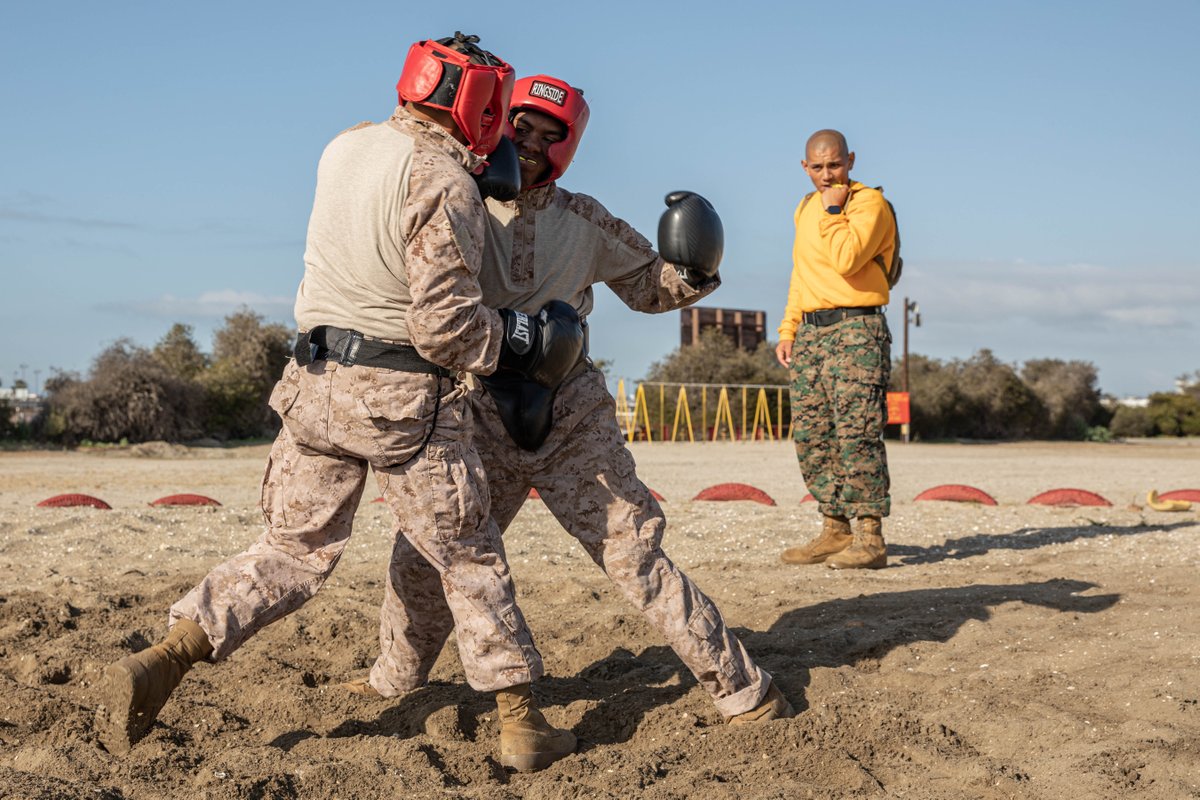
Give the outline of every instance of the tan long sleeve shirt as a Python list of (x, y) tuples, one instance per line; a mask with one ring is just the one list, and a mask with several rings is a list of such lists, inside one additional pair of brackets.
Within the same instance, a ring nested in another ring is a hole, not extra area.
[(715, 290), (721, 282), (714, 279), (697, 290), (682, 280), (677, 267), (663, 260), (644, 237), (590, 196), (570, 192), (551, 184), (522, 192), (515, 201), (486, 200), (487, 220), (484, 265), (480, 278), (484, 300), (489, 306), (512, 308), (535, 314), (546, 302), (556, 299), (568, 302), (585, 318), (593, 308), (593, 284), (606, 283), (626, 305), (637, 311), (659, 313), (689, 305)]

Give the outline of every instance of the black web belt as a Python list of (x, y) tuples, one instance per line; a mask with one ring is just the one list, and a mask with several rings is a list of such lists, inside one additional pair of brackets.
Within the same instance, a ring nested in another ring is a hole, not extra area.
[(450, 377), (450, 371), (424, 359), (412, 345), (388, 343), (364, 338), (362, 333), (330, 326), (318, 326), (309, 331), (300, 333), (297, 337), (293, 351), (298, 365), (306, 366), (315, 361), (328, 360), (346, 366), (357, 365), (390, 369), (400, 371), (431, 374), (441, 377)]
[(802, 324), (809, 324), (821, 327), (832, 325), (852, 317), (876, 315), (880, 313), (880, 309), (876, 307), (849, 307), (843, 308), (825, 309), (802, 313)]

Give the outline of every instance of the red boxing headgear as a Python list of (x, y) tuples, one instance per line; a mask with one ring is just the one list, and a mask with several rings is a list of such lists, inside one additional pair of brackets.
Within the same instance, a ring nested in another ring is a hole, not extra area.
[[(514, 72), (506, 62), (474, 46), (477, 37), (467, 37), (457, 34), (455, 38), (421, 41), (411, 45), (397, 88), (400, 103), (414, 102), (450, 112), (455, 123), (464, 135), (471, 150), (480, 155), (487, 155), (495, 149), (503, 133), (514, 82)], [(446, 45), (460, 39), (466, 45), (468, 52), (461, 52)], [(471, 59), (473, 55), (488, 63), (477, 63)]]
[[(582, 91), (561, 80), (545, 75), (538, 75), (518, 80), (513, 90), (510, 115), (519, 110), (533, 110), (546, 114), (562, 123), (566, 129), (565, 139), (549, 146), (546, 156), (552, 167), (547, 178), (527, 188), (544, 185), (560, 177), (571, 163), (589, 119), (589, 108)], [(511, 138), (515, 137), (515, 130), (510, 121), (506, 128), (506, 134)]]

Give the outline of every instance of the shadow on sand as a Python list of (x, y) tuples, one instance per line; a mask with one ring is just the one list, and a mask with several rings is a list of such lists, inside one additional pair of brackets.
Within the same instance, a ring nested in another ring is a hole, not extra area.
[(943, 545), (927, 547), (888, 544), (888, 556), (898, 557), (901, 563), (907, 565), (935, 563), (946, 560), (958, 560), (985, 554), (993, 550), (1027, 550), (1085, 539), (1094, 539), (1109, 536), (1131, 536), (1171, 531), (1179, 528), (1198, 525), (1195, 521), (1182, 521), (1176, 523), (1152, 525), (1118, 526), (1095, 524), (1051, 528), (1033, 527), (1020, 529), (1007, 533), (970, 535), (948, 540)]
[(1021, 584), (983, 585), (890, 592), (833, 600), (786, 612), (765, 632), (747, 632), (742, 635), (747, 647), (767, 670), (778, 676), (779, 683), (798, 711), (808, 707), (802, 691), (809, 685), (811, 668), (851, 666), (876, 670), (879, 661), (894, 649), (920, 642), (948, 642), (967, 620), (989, 621), (996, 607), (1015, 601), (1065, 613), (1097, 613), (1112, 607), (1119, 599), (1119, 594), (1081, 595), (1097, 585), (1077, 580), (1053, 579)]
[[(813, 667), (855, 666), (877, 668), (877, 661), (894, 649), (920, 642), (946, 642), (969, 620), (987, 621), (998, 606), (1016, 601), (1063, 613), (1097, 613), (1114, 606), (1119, 594), (1082, 595), (1097, 586), (1080, 580), (1057, 579), (1020, 584), (970, 586), (888, 592), (828, 601), (787, 611), (767, 631), (736, 631), (755, 661), (774, 676), (799, 713), (809, 706), (804, 696)], [(578, 700), (596, 701), (574, 728), (584, 750), (596, 745), (628, 742), (649, 711), (674, 703), (697, 684), (668, 646), (651, 646), (636, 654), (621, 646), (572, 677), (546, 677), (537, 682), (537, 693), (542, 706), (565, 705)], [(426, 732), (432, 715), (452, 715), (449, 727), (468, 740), (474, 740), (479, 719), (495, 710), (490, 697), (461, 684), (434, 683), (391, 702), (372, 720), (349, 719), (328, 734), (331, 738), (364, 734), (409, 737)], [(271, 745), (287, 750), (315, 733), (298, 731), (279, 736)]]

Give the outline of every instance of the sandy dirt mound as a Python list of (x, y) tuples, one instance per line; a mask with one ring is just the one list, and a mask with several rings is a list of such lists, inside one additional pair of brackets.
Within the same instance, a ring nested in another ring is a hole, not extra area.
[[(850, 573), (780, 564), (778, 551), (813, 534), (818, 523), (788, 444), (634, 446), (644, 482), (663, 495), (669, 526), (664, 548), (708, 593), (800, 712), (797, 718), (748, 728), (728, 728), (691, 675), (535, 499), (526, 504), (505, 541), (521, 601), (549, 670), (536, 689), (551, 721), (574, 728), (580, 751), (541, 773), (517, 776), (498, 766), (495, 706), (466, 685), (452, 644), (442, 655), (430, 685), (398, 700), (372, 700), (348, 694), (337, 683), (364, 674), (377, 650), (377, 615), (392, 522), (384, 505), (363, 502), (352, 542), (331, 581), (308, 606), (263, 632), (224, 664), (199, 666), (189, 674), (146, 739), (122, 760), (99, 748), (92, 729), (95, 684), (104, 665), (163, 637), (167, 608), (216, 563), (246, 546), (261, 530), (257, 491), (267, 448), (228, 450), (155, 445), (128, 452), (0, 454), (0, 795), (7, 798), (706, 798), (1200, 798), (1200, 510), (1165, 514), (1141, 507), (1148, 489), (1200, 488), (1200, 443), (1125, 445), (892, 445), (895, 507), (885, 527), (892, 565), (886, 570)], [(1112, 508), (1051, 508), (1025, 504), (1039, 492), (1065, 486), (1095, 491), (1113, 502)], [(998, 500), (996, 507), (912, 500), (920, 491), (942, 483), (973, 484)], [(700, 490), (725, 481), (755, 485), (779, 505), (691, 501)], [(37, 501), (64, 492), (83, 492), (109, 501), (114, 510), (34, 508)], [(213, 496), (222, 507), (153, 508), (151, 500), (180, 491)]]

